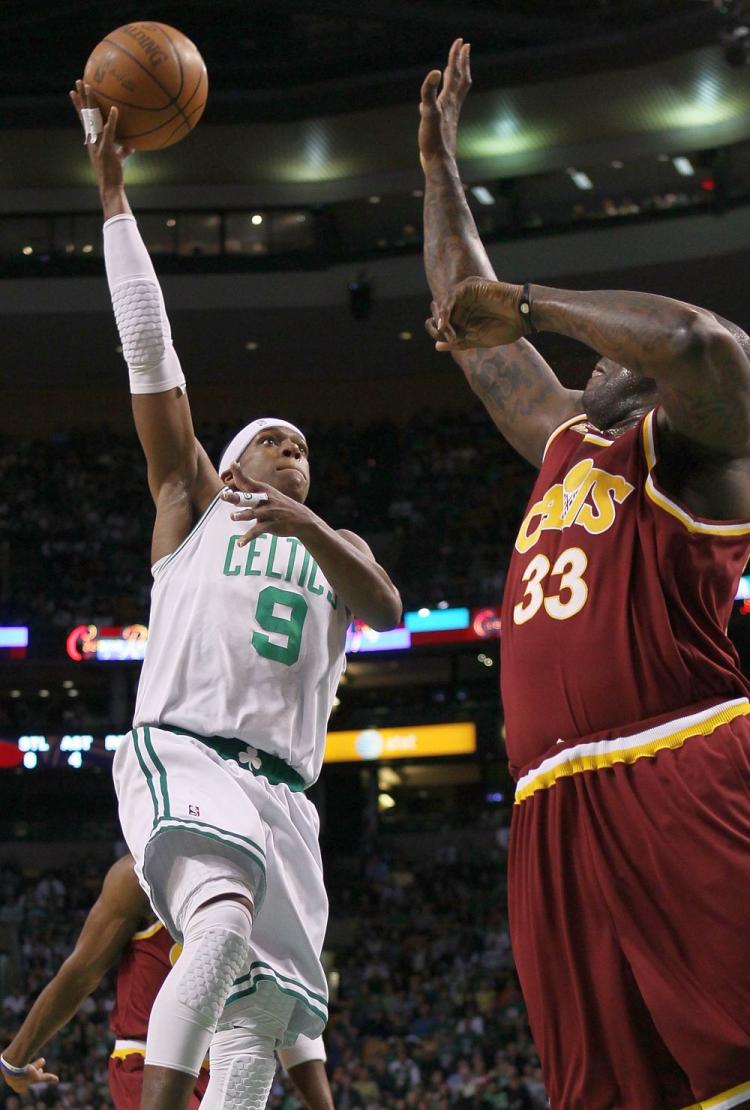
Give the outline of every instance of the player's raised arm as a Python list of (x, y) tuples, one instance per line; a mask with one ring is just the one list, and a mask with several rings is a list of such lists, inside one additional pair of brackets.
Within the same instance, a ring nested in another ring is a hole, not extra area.
[(84, 1000), (99, 984), (105, 973), (116, 961), (148, 910), (148, 904), (135, 876), (131, 856), (126, 856), (116, 862), (107, 874), (99, 897), (88, 915), (73, 951), (50, 982), (39, 995), (11, 1043), (2, 1053), (0, 1070), (7, 1084), (18, 1093), (24, 1093), (31, 1084), (57, 1082), (57, 1076), (43, 1071), (44, 1058), (34, 1059), (39, 1051), (74, 1015)]
[(750, 364), (747, 353), (750, 340), (737, 326), (722, 322), (707, 310), (659, 295), (629, 291), (571, 291), (533, 285), (528, 287), (527, 312), (521, 312), (522, 288), (514, 284), (470, 279), (461, 283), (438, 310), (445, 333), (437, 348), (449, 350), (511, 342), (529, 328), (554, 331), (587, 344), (605, 358), (629, 370), (636, 377), (654, 379), (669, 428), (697, 446), (727, 458), (744, 459), (750, 458)]
[(89, 91), (80, 80), (70, 95), (86, 131), (86, 145), (99, 189), (104, 219), (104, 247), (105, 265), (115, 315), (129, 374), (135, 425), (147, 459), (149, 486), (158, 512), (152, 551), (153, 562), (175, 549), (222, 484), (196, 440), (186, 391), (184, 375), (172, 342), (171, 331), (159, 282), (126, 197), (123, 166), (130, 150), (116, 145), (117, 107), (111, 109), (104, 127)]
[[(458, 38), (452, 45), (444, 75), (435, 69), (428, 74), (421, 89), (419, 143), (421, 163), (425, 174), (424, 225), (424, 256), (426, 273), (434, 302), (441, 302), (453, 285), (474, 274), (493, 280), (495, 276), (467, 203), (456, 162), (457, 131), (461, 108), (471, 85), (469, 44)], [(534, 346), (522, 338), (512, 345), (496, 350), (457, 350), (453, 353), (468, 381), (501, 432), (518, 451), (535, 465), (539, 465), (546, 440), (557, 425), (580, 410), (580, 392), (565, 389)], [(428, 331), (435, 338), (434, 322), (428, 322)]]

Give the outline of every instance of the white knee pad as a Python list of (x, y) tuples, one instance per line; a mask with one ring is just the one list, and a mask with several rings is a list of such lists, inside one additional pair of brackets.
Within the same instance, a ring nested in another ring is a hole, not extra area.
[(210, 1082), (201, 1104), (201, 1110), (265, 1110), (276, 1068), (274, 1049), (275, 1037), (260, 1035), (238, 1027), (217, 1032), (211, 1044), (210, 1057)]
[(177, 962), (163, 984), (152, 1009), (148, 1030), (146, 1064), (171, 1068), (197, 1076), (234, 980), (239, 976), (247, 962), (252, 921), (250, 911), (240, 902), (223, 899), (200, 908), (191, 917), (186, 927), (183, 950)]

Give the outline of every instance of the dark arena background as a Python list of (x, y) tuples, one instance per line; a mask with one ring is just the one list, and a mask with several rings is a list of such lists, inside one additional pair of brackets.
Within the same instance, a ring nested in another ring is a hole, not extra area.
[[(468, 201), (499, 276), (577, 288), (635, 288), (698, 303), (750, 328), (750, 3), (691, 0), (418, 0), (356, 4), (335, 0), (174, 0), (66, 5), (5, 0), (0, 17), (0, 1041), (7, 1045), (34, 998), (68, 953), (110, 863), (124, 850), (110, 776), (113, 754), (128, 732), (149, 623), (151, 503), (130, 412), (127, 378), (104, 277), (99, 199), (67, 93), (93, 47), (115, 26), (144, 18), (178, 26), (201, 49), (211, 82), (206, 113), (193, 134), (169, 150), (136, 154), (126, 168), (128, 194), (161, 281), (199, 437), (215, 460), (236, 427), (275, 410), (303, 426), (311, 444), (312, 508), (334, 526), (362, 534), (403, 593), (403, 626), (380, 634), (356, 622), (349, 631), (347, 667), (334, 704), (324, 772), (314, 788), (331, 909), (324, 959), (332, 1000), (326, 1043), (334, 1104), (341, 1108), (542, 1110), (548, 1103), (513, 964), (507, 924), (505, 874), (513, 785), (505, 762), (499, 680), (500, 605), (510, 552), (534, 472), (504, 443), (449, 356), (437, 354), (423, 328), (430, 306), (421, 257), (423, 183), (416, 146), (419, 87), (427, 70), (441, 66), (456, 35), (472, 43), (473, 82), (457, 150)], [(107, 1082), (113, 979), (110, 974), (44, 1052), (61, 1085), (19, 1098), (0, 1082), (0, 1107), (110, 1108)], [(575, 343), (542, 334), (536, 341), (567, 386), (583, 387), (595, 356)], [(750, 576), (742, 579), (729, 630), (747, 667), (750, 662)], [(285, 1110), (301, 1105), (280, 1070), (269, 1105)]]

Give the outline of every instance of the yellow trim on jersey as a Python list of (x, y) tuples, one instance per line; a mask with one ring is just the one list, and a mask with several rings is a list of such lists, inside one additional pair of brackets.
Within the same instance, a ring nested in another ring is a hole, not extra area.
[(721, 1093), (711, 1098), (684, 1108), (684, 1110), (731, 1110), (735, 1107), (739, 1107), (750, 1098), (750, 1082), (746, 1082)]
[(139, 941), (148, 939), (155, 935), (160, 930), (164, 927), (163, 922), (158, 921), (146, 928), (133, 934), (130, 941)]
[(580, 413), (564, 421), (556, 428), (552, 432), (546, 442), (542, 458), (543, 462), (552, 443), (560, 433), (576, 424), (586, 422), (587, 418), (584, 413)]
[(657, 462), (654, 439), (653, 422), (655, 410), (650, 410), (643, 423), (643, 436), (644, 450), (649, 471), (645, 486), (648, 497), (661, 508), (680, 521), (689, 532), (696, 534), (706, 534), (720, 536), (737, 536), (750, 535), (750, 522), (728, 523), (714, 522), (708, 523), (698, 520), (660, 490), (655, 484), (651, 473)]
[(750, 701), (745, 697), (717, 705), (682, 718), (676, 719), (629, 736), (577, 744), (547, 758), (538, 766), (520, 777), (516, 788), (515, 805), (520, 804), (539, 791), (554, 786), (559, 780), (584, 771), (593, 771), (623, 763), (631, 764), (643, 757), (653, 758), (660, 750), (681, 748), (687, 739), (697, 736), (708, 736), (717, 728), (741, 716), (750, 714)]
[(583, 438), (582, 442), (604, 447), (611, 447), (615, 441), (593, 433), (586, 433)]

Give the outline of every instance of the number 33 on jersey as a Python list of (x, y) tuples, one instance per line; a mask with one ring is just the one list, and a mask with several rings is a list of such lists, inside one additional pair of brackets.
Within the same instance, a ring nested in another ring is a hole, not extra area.
[(750, 552), (750, 523), (710, 521), (694, 517), (659, 485), (657, 409), (619, 436), (596, 430), (581, 416), (562, 426), (551, 439), (515, 544), (504, 590), (501, 647), (501, 676), (508, 752), (512, 765), (522, 767), (561, 738), (575, 738), (644, 719), (712, 697), (728, 697), (746, 690), (735, 652), (725, 633), (738, 580)]

